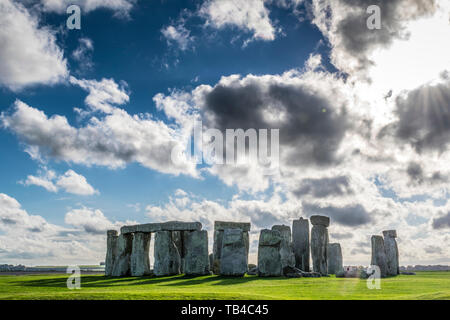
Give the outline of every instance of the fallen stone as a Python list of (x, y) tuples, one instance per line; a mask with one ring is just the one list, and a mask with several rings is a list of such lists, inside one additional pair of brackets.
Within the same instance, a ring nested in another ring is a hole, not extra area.
[(149, 250), (150, 246), (151, 234), (149, 233), (142, 233), (138, 232), (133, 234), (133, 238), (131, 258), (131, 276), (142, 276), (150, 274), (150, 267)]
[(258, 269), (255, 265), (255, 267), (249, 268), (247, 274), (250, 275), (257, 275), (258, 273)]
[(115, 230), (108, 230), (107, 233), (107, 249), (105, 261), (105, 276), (111, 276), (113, 272), (114, 264), (116, 256), (117, 250), (117, 246), (118, 232)]
[(180, 274), (181, 270), (181, 257), (175, 244), (172, 239), (172, 233), (169, 231), (158, 231), (155, 235), (155, 245), (154, 254), (155, 258), (154, 267), (154, 274), (157, 276), (166, 276)]
[(300, 269), (306, 272), (310, 272), (310, 241), (309, 220), (301, 218), (293, 221), (292, 238), (294, 255), (295, 257), (295, 266)]
[(342, 271), (343, 271), (343, 263), (342, 252), (341, 247), (339, 243), (331, 243), (328, 245), (327, 252), (327, 257), (328, 273), (331, 274), (336, 274)]
[(206, 229), (201, 231), (183, 232), (184, 256), (184, 273), (187, 275), (205, 275), (209, 274), (209, 270), (208, 241), (208, 237)]
[(380, 276), (383, 278), (387, 276), (388, 267), (387, 266), (386, 252), (385, 249), (383, 237), (377, 235), (373, 235), (371, 238), (372, 252), (371, 265), (375, 265), (379, 267), (380, 269)]
[(266, 229), (260, 230), (260, 235), (258, 249), (258, 275), (262, 277), (281, 276), (283, 271), (280, 252), (281, 243), (283, 239), (279, 231)]
[(126, 276), (130, 276), (131, 272), (131, 258), (132, 250), (133, 234), (120, 234), (117, 239), (117, 250), (113, 270), (111, 275), (117, 277)]
[(321, 226), (328, 227), (330, 223), (330, 218), (326, 216), (314, 215), (310, 217), (311, 224), (314, 225), (319, 225)]
[(222, 245), (220, 261), (220, 274), (226, 276), (243, 276), (247, 272), (248, 260), (247, 250), (244, 237), (244, 232), (240, 229), (224, 229), (223, 234)]

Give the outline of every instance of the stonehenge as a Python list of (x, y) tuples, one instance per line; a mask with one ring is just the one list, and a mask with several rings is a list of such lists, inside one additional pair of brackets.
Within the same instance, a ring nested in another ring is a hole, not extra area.
[(309, 223), (308, 219), (301, 218), (297, 220), (293, 220), (292, 234), (292, 238), (293, 248), (295, 259), (295, 267), (303, 271), (308, 272), (310, 271), (310, 240)]
[(213, 256), (213, 264), (211, 267), (214, 274), (221, 274), (221, 262), (223, 257), (227, 258), (227, 256), (230, 252), (228, 249), (224, 255), (222, 250), (224, 246), (223, 242), (225, 230), (231, 229), (230, 230), (234, 229), (241, 230), (242, 234), (242, 239), (245, 249), (245, 256), (248, 261), (249, 243), (249, 237), (248, 233), (251, 227), (250, 223), (233, 222), (215, 221), (214, 226), (214, 233)]
[(371, 238), (372, 252), (371, 265), (377, 265), (380, 269), (380, 276), (383, 278), (389, 276), (395, 276), (400, 274), (399, 265), (399, 255), (397, 243), (395, 239), (397, 236), (396, 230), (386, 230), (382, 232), (384, 237), (377, 235), (373, 235)]
[(343, 260), (341, 247), (339, 243), (331, 243), (329, 244), (328, 245), (327, 252), (327, 256), (328, 274), (331, 274), (338, 275), (344, 272), (343, 264)]
[(327, 258), (327, 254), (328, 244), (329, 240), (327, 227), (329, 226), (330, 221), (329, 217), (315, 215), (310, 217), (311, 224), (313, 225), (311, 232), (311, 252), (313, 264), (313, 271), (319, 273), (324, 276), (328, 275)]
[(384, 241), (387, 263), (387, 274), (390, 276), (394, 276), (400, 274), (399, 265), (399, 256), (397, 243), (395, 239), (397, 236), (396, 230), (387, 230), (383, 231)]
[[(307, 219), (301, 218), (293, 221), (292, 227), (284, 225), (275, 225), (270, 229), (260, 230), (256, 265), (248, 264), (250, 222), (236, 222), (214, 221), (213, 253), (209, 253), (208, 240), (208, 232), (202, 229), (201, 222), (184, 222), (174, 221), (127, 226), (122, 226), (120, 234), (115, 230), (108, 230), (106, 236), (105, 275), (117, 277), (131, 276), (135, 277), (151, 275), (164, 276), (183, 274), (194, 276), (208, 275), (212, 273), (223, 276), (241, 277), (246, 274), (267, 277), (283, 276), (293, 278), (327, 276), (332, 273), (338, 277), (347, 277), (348, 272), (344, 270), (342, 250), (340, 243), (329, 243), (328, 230), (330, 217), (314, 215)], [(382, 236), (374, 234), (371, 238), (372, 253), (371, 264), (380, 267), (380, 277), (399, 275), (399, 253), (396, 240), (397, 234), (396, 230), (384, 230)], [(154, 253), (153, 270), (151, 267), (149, 254), (151, 243), (154, 243)], [(310, 253), (312, 260), (312, 272), (310, 268)], [(313, 225), (309, 231), (309, 221)]]

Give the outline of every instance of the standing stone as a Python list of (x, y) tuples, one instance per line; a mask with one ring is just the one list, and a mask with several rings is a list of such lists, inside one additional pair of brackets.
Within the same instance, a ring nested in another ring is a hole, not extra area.
[(396, 230), (386, 230), (388, 231), (383, 231), (384, 241), (387, 263), (387, 275), (394, 276), (399, 274), (399, 257), (398, 248), (396, 240), (397, 235)]
[(107, 251), (105, 261), (105, 276), (111, 276), (113, 272), (114, 264), (116, 256), (117, 250), (117, 246), (118, 232), (115, 230), (108, 230), (107, 233)]
[(154, 274), (157, 276), (166, 276), (180, 274), (181, 264), (181, 258), (177, 248), (172, 238), (172, 231), (159, 231), (155, 233), (154, 264)]
[(295, 258), (295, 264), (296, 268), (306, 272), (310, 272), (310, 242), (309, 235), (310, 237), (309, 227), (309, 223), (308, 219), (301, 218), (293, 221), (293, 247)]
[(382, 236), (374, 235), (371, 238), (372, 251), (371, 264), (371, 265), (375, 265), (379, 267), (380, 269), (380, 274), (381, 278), (386, 277), (388, 268), (387, 263), (384, 241)]
[(220, 261), (222, 253), (221, 252), (223, 245), (223, 238), (225, 229), (238, 229), (243, 231), (243, 236), (247, 254), (248, 257), (249, 247), (249, 235), (248, 233), (250, 229), (251, 225), (250, 223), (238, 222), (233, 222), (215, 221), (214, 226), (214, 232), (213, 255), (213, 262), (210, 267), (214, 274), (220, 274)]
[(291, 230), (289, 226), (283, 225), (276, 225), (272, 227), (272, 231), (277, 231), (280, 233), (282, 240), (280, 244), (280, 253), (282, 270), (287, 267), (295, 267), (295, 258), (292, 246), (291, 237)]
[(323, 216), (311, 216), (310, 220), (313, 225), (311, 232), (311, 252), (313, 263), (313, 271), (321, 274), (322, 275), (328, 275), (327, 258), (327, 252), (328, 244), (329, 240), (327, 227), (329, 226), (329, 217)]
[(208, 244), (208, 237), (206, 229), (201, 231), (183, 232), (184, 256), (184, 273), (187, 275), (204, 275), (209, 274), (209, 267)]
[(131, 258), (132, 250), (133, 234), (120, 234), (117, 239), (117, 251), (113, 268), (112, 275), (118, 277), (125, 276), (129, 276), (131, 273)]
[(328, 268), (328, 273), (331, 274), (339, 275), (343, 273), (344, 269), (343, 268), (343, 260), (341, 247), (339, 243), (330, 243), (328, 246), (327, 252), (327, 256), (328, 262), (327, 260)]
[(244, 232), (240, 229), (224, 229), (223, 234), (222, 245), (220, 261), (220, 274), (227, 276), (243, 276), (247, 272), (248, 264), (248, 260), (247, 249), (245, 241)]
[(174, 243), (180, 255), (181, 261), (180, 268), (180, 272), (183, 273), (184, 273), (184, 251), (185, 253), (183, 242), (183, 235), (184, 231), (172, 231), (171, 236), (172, 234), (172, 240)]
[(149, 233), (135, 232), (133, 238), (132, 250), (131, 259), (131, 276), (142, 276), (150, 274), (150, 264), (149, 251), (151, 238), (151, 234)]
[(209, 263), (210, 269), (212, 272), (214, 260), (214, 256), (213, 253), (210, 253), (209, 256)]
[(276, 276), (281, 276), (283, 272), (280, 250), (281, 244), (283, 239), (279, 231), (266, 229), (262, 229), (260, 233), (259, 243), (258, 248), (258, 275), (263, 277)]

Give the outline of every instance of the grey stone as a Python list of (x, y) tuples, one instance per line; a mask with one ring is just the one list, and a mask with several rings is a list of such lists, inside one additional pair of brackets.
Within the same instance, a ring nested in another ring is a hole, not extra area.
[(149, 252), (151, 237), (151, 233), (144, 233), (138, 232), (133, 235), (132, 253), (131, 256), (131, 276), (142, 276), (150, 274), (150, 263)]
[(247, 271), (248, 257), (246, 245), (244, 236), (244, 232), (240, 229), (225, 229), (223, 232), (222, 246), (220, 260), (220, 274), (226, 276), (243, 276)]
[(295, 267), (295, 256), (293, 250), (291, 239), (291, 230), (289, 226), (283, 225), (276, 225), (272, 227), (273, 232), (274, 231), (279, 231), (282, 239), (280, 247), (280, 253), (282, 269), (288, 266)]
[(211, 254), (209, 254), (209, 261), (210, 269), (212, 272), (214, 260), (214, 256), (211, 252)]
[(277, 276), (281, 276), (283, 272), (280, 250), (282, 241), (283, 239), (279, 231), (266, 229), (262, 229), (260, 233), (259, 243), (258, 250), (258, 275), (264, 277)]
[(236, 222), (215, 221), (214, 226), (214, 232), (213, 255), (213, 262), (210, 267), (214, 274), (220, 274), (220, 266), (221, 252), (223, 244), (222, 243), (224, 231), (226, 229), (238, 229), (243, 231), (243, 237), (246, 249), (247, 255), (248, 257), (249, 247), (249, 237), (248, 232), (251, 226), (250, 223)]
[(250, 275), (257, 275), (258, 273), (258, 269), (255, 265), (254, 267), (249, 268), (247, 274)]
[(155, 236), (154, 263), (154, 274), (157, 276), (164, 276), (180, 274), (181, 266), (181, 258), (177, 248), (175, 244), (172, 239), (172, 233), (169, 231), (158, 231)]
[(161, 231), (190, 231), (201, 230), (202, 226), (200, 222), (188, 222), (172, 221), (161, 223), (152, 223), (144, 224), (129, 226), (123, 226), (121, 229), (121, 233), (124, 234), (138, 232), (146, 232), (151, 233)]
[(314, 215), (310, 217), (311, 224), (314, 225), (319, 225), (321, 226), (328, 227), (330, 223), (330, 218), (326, 216)]
[(209, 269), (208, 242), (208, 237), (206, 229), (201, 231), (183, 232), (184, 256), (184, 273), (187, 275), (205, 275), (209, 274)]
[(380, 269), (380, 275), (382, 278), (387, 276), (387, 271), (388, 271), (386, 255), (383, 237), (376, 235), (372, 235), (371, 240), (372, 250), (371, 265), (375, 265), (379, 267)]
[(172, 231), (171, 233), (172, 239), (180, 255), (181, 262), (180, 267), (180, 272), (183, 273), (184, 273), (184, 257), (185, 251), (183, 247), (183, 235), (184, 231)]
[(292, 238), (294, 255), (295, 257), (295, 266), (301, 270), (308, 272), (310, 271), (310, 241), (309, 220), (301, 218), (293, 221)]
[(335, 274), (335, 275), (343, 271), (343, 260), (341, 247), (339, 243), (330, 243), (328, 246), (327, 253), (327, 257), (328, 273), (331, 274)]
[(120, 234), (117, 239), (117, 248), (114, 265), (113, 270), (111, 275), (116, 277), (127, 276), (131, 275), (131, 256), (132, 250), (133, 234)]
[(311, 252), (313, 264), (313, 271), (319, 273), (324, 276), (328, 274), (327, 259), (327, 252), (328, 244), (329, 240), (327, 227), (321, 224), (313, 225), (311, 232)]
[(214, 230), (219, 230), (223, 231), (226, 229), (240, 229), (245, 232), (246, 232), (250, 231), (251, 225), (251, 223), (237, 222), (219, 221), (215, 221), (214, 226)]
[(114, 264), (116, 256), (117, 250), (117, 246), (118, 232), (115, 230), (108, 230), (107, 233), (107, 249), (105, 261), (105, 276), (111, 276), (113, 272)]
[(393, 276), (398, 275), (400, 271), (399, 268), (399, 255), (398, 248), (396, 240), (397, 234), (396, 230), (389, 230), (383, 231), (384, 239), (384, 243), (386, 255), (387, 269), (387, 275)]

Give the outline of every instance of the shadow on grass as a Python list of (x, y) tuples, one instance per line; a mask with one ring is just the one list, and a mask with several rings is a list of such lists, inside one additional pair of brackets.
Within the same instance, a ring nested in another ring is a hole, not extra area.
[[(121, 286), (146, 285), (184, 286), (208, 284), (209, 282), (213, 285), (235, 285), (257, 280), (262, 281), (277, 279), (278, 280), (290, 280), (287, 278), (269, 278), (253, 276), (239, 277), (229, 277), (213, 275), (211, 276), (200, 276), (198, 277), (182, 275), (163, 277), (156, 277), (150, 276), (117, 278), (119, 277), (94, 276), (81, 276), (81, 286), (88, 288), (95, 288)], [(67, 288), (67, 283), (66, 282), (68, 277), (54, 277), (50, 278), (45, 278), (29, 280), (15, 281), (15, 284), (22, 286), (37, 287), (54, 287)]]

